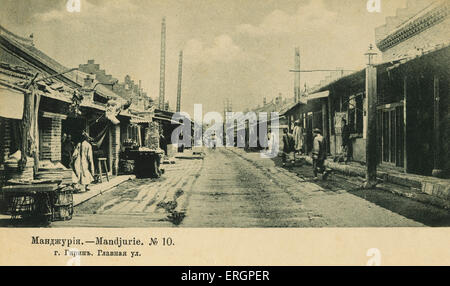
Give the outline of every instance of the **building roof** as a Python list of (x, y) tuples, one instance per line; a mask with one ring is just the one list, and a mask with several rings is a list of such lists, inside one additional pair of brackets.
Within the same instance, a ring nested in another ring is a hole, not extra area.
[(437, 64), (447, 68), (450, 66), (450, 41), (448, 43), (437, 45), (427, 50), (423, 51), (419, 54), (412, 55), (399, 60), (394, 63), (390, 66), (385, 69), (389, 70), (393, 70), (414, 62), (420, 60), (435, 59), (434, 64)]
[(386, 24), (375, 29), (376, 45), (383, 52), (412, 37), (418, 34), (432, 26), (442, 21), (448, 17), (450, 13), (450, 2), (447, 0), (437, 0), (433, 1), (415, 0), (416, 1), (408, 0), (408, 8), (400, 9), (398, 10), (396, 16), (386, 18)]
[[(45, 68), (45, 72), (49, 75), (53, 75), (70, 70), (40, 50), (35, 47), (32, 38), (28, 39), (17, 35), (9, 31), (0, 25), (0, 38), (5, 42), (3, 43), (12, 48), (22, 56), (28, 57), (33, 59), (42, 65), (38, 68)], [(70, 84), (73, 87), (82, 87), (84, 84), (84, 79), (88, 74), (75, 70), (57, 76), (58, 79), (63, 80), (66, 84)], [(118, 95), (104, 86), (98, 85), (96, 89), (96, 93), (101, 96), (107, 98), (112, 98), (117, 99)]]

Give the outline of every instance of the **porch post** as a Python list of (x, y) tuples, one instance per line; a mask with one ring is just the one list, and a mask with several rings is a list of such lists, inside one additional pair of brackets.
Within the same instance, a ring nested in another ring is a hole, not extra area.
[(365, 86), (367, 99), (368, 103), (367, 118), (367, 122), (366, 153), (366, 180), (365, 187), (370, 188), (375, 186), (377, 182), (377, 124), (376, 120), (377, 88), (377, 73), (376, 67), (372, 65), (368, 65), (366, 68), (366, 82)]
[(440, 99), (439, 92), (439, 77), (435, 75), (433, 78), (434, 100), (434, 156), (434, 167), (431, 174), (435, 177), (438, 177), (442, 175), (440, 153), (441, 146), (440, 141), (440, 119), (439, 110), (440, 106), (439, 103)]
[[(329, 134), (328, 132), (331, 141), (331, 139), (332, 132), (331, 131), (333, 127), (333, 122), (331, 108), (331, 101), (330, 96), (331, 96), (330, 94), (327, 101), (328, 105), (328, 116)], [(334, 134), (334, 156), (336, 153), (336, 139)], [(330, 140), (329, 143), (329, 151), (331, 154), (331, 142)]]
[(328, 128), (327, 111), (327, 99), (322, 99), (322, 121), (323, 135), (325, 135), (326, 143), (326, 149), (328, 155), (330, 152), (329, 144), (330, 140), (329, 132)]
[(407, 77), (406, 74), (403, 78), (403, 128), (403, 139), (404, 165), (404, 172), (406, 173), (408, 172), (407, 159), (407, 137), (408, 139), (407, 132)]

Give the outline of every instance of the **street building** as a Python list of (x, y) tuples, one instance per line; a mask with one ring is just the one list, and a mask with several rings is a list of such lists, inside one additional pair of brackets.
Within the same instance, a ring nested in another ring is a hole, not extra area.
[[(398, 11), (396, 17), (387, 18), (387, 24), (376, 29), (376, 44), (381, 53), (381, 60), (375, 64), (377, 72), (377, 155), (380, 165), (394, 168), (404, 172), (430, 176), (434, 174), (437, 176), (450, 175), (448, 139), (450, 135), (447, 127), (450, 123), (448, 118), (449, 104), (447, 99), (448, 89), (449, 43), (445, 31), (450, 28), (449, 5), (448, 1), (435, 1), (431, 4), (419, 1), (424, 6), (418, 5), (413, 0), (408, 7)], [(307, 151), (311, 151), (312, 129), (321, 127), (327, 140), (329, 155), (336, 156), (342, 153), (342, 119), (346, 119), (351, 131), (352, 157), (354, 161), (365, 162), (366, 158), (367, 114), (367, 98), (365, 92), (367, 71), (363, 70), (340, 76), (332, 75), (304, 95), (301, 100), (284, 113), (291, 120), (301, 119), (307, 134)]]

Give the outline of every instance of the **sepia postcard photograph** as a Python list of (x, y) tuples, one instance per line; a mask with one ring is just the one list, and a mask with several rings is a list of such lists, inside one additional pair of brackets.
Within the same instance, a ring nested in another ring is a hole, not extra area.
[[(288, 253), (302, 238), (310, 242), (336, 238), (335, 230), (355, 238), (362, 246), (360, 264), (379, 264), (380, 248), (363, 242), (378, 230), (386, 230), (385, 243), (398, 231), (405, 240), (394, 243), (408, 245), (413, 238), (425, 239), (418, 244), (448, 248), (441, 258), (428, 256), (430, 264), (449, 264), (448, 240), (450, 221), (450, 0), (255, 0), (0, 0), (0, 242), (18, 238), (0, 262), (5, 265), (18, 244), (47, 254), (32, 262), (22, 249), (22, 264), (55, 259), (51, 264), (92, 260), (94, 264), (125, 263), (121, 256), (143, 259), (136, 249), (177, 246), (197, 264), (212, 263), (208, 258), (196, 256), (188, 241), (214, 249), (213, 241), (223, 243), (222, 256), (237, 237), (259, 233), (244, 245), (257, 244), (279, 235), (286, 244), (279, 249)], [(242, 263), (259, 263), (254, 245), (252, 259)], [(420, 236), (421, 231), (432, 231), (433, 239)], [(301, 248), (324, 247), (303, 242)], [(309, 236), (309, 231), (322, 233), (318, 239)], [(321, 264), (311, 257), (302, 263)], [(343, 259), (336, 263), (351, 264), (355, 261)], [(347, 247), (354, 241), (344, 239)]]

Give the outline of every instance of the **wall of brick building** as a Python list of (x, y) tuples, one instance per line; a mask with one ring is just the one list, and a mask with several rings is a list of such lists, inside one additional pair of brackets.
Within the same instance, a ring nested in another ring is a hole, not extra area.
[(1, 138), (1, 151), (0, 149), (1, 154), (1, 158), (0, 162), (5, 162), (10, 154), (11, 138), (11, 130), (10, 119), (5, 118), (1, 118), (0, 128), (1, 128), (0, 132)]
[(61, 161), (61, 127), (62, 125), (61, 118), (47, 118), (41, 117), (39, 126), (40, 130), (41, 141), (40, 150), (40, 160)]
[(382, 53), (383, 61), (389, 61), (397, 58), (402, 55), (418, 48), (421, 49), (421, 48), (432, 47), (439, 44), (446, 43), (449, 41), (448, 32), (450, 29), (450, 17), (447, 17), (445, 20), (433, 26), (410, 38), (390, 48)]
[(110, 127), (111, 134), (112, 140), (112, 145), (111, 143), (112, 149), (112, 172), (115, 176), (116, 175), (118, 174), (119, 166), (119, 157), (121, 142), (120, 144), (121, 140), (120, 124), (118, 125), (114, 125)]
[(440, 79), (440, 132), (441, 136), (440, 140), (441, 144), (440, 156), (441, 158), (440, 167), (444, 172), (444, 176), (450, 179), (450, 82), (448, 78), (443, 75)]

